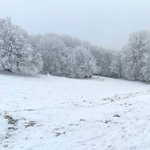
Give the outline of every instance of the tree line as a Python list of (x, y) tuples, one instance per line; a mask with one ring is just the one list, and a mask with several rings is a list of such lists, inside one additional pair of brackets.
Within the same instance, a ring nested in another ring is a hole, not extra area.
[(10, 18), (0, 19), (0, 65), (3, 70), (11, 72), (19, 71), (20, 72), (33, 71), (37, 73), (48, 74), (67, 77), (76, 78), (87, 78), (93, 75), (97, 75), (118, 78), (123, 78), (129, 80), (136, 80), (150, 82), (150, 32), (145, 30), (137, 32), (132, 33), (129, 37), (127, 44), (120, 50), (116, 51), (112, 50), (108, 50), (94, 45), (87, 41), (82, 41), (78, 39), (65, 34), (61, 35), (54, 34), (50, 33), (44, 34), (30, 35), (23, 29), (17, 25), (13, 25)]

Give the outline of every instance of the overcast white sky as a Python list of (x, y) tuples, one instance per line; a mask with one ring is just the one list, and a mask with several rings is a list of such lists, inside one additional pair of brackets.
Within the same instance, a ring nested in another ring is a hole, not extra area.
[(128, 39), (128, 35), (134, 31), (138, 31), (143, 29), (150, 30), (150, 0), (0, 0), (0, 18), (3, 18), (7, 16), (11, 16), (13, 23), (19, 25), (30, 33), (36, 34), (37, 33), (45, 33), (47, 32), (61, 34), (65, 33), (72, 36), (77, 37), (83, 40), (87, 40), (94, 44), (98, 45), (105, 48), (120, 49), (126, 43)]

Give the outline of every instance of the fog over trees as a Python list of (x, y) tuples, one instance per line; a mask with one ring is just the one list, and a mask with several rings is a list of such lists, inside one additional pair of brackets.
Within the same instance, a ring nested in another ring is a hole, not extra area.
[(37, 73), (48, 74), (67, 77), (76, 78), (87, 78), (93, 75), (98, 75), (117, 78), (123, 78), (129, 80), (136, 80), (150, 82), (150, 31), (143, 30), (141, 31), (132, 33), (129, 37), (127, 44), (119, 51), (109, 50), (93, 45), (87, 41), (82, 41), (78, 39), (65, 34), (64, 35), (60, 35), (49, 33), (44, 34), (30, 35), (23, 29), (17, 25), (13, 25), (10, 18), (0, 19), (0, 62), (1, 68), (6, 71), (11, 72), (17, 72), (15, 71), (24, 72), (33, 71)]

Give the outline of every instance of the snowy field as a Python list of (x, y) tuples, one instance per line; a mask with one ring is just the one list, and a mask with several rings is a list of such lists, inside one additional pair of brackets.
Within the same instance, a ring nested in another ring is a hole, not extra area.
[(94, 77), (91, 79), (70, 79), (61, 77), (45, 76), (37, 76), (39, 77), (0, 74), (0, 150), (150, 150), (150, 85), (142, 83), (102, 77)]

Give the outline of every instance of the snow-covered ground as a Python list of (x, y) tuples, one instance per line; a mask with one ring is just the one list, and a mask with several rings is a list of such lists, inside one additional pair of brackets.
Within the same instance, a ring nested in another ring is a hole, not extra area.
[(102, 77), (94, 77), (91, 79), (70, 79), (61, 77), (45, 76), (37, 76), (39, 77), (29, 76), (0, 74), (0, 150), (78, 150), (150, 150), (150, 85), (142, 83)]

